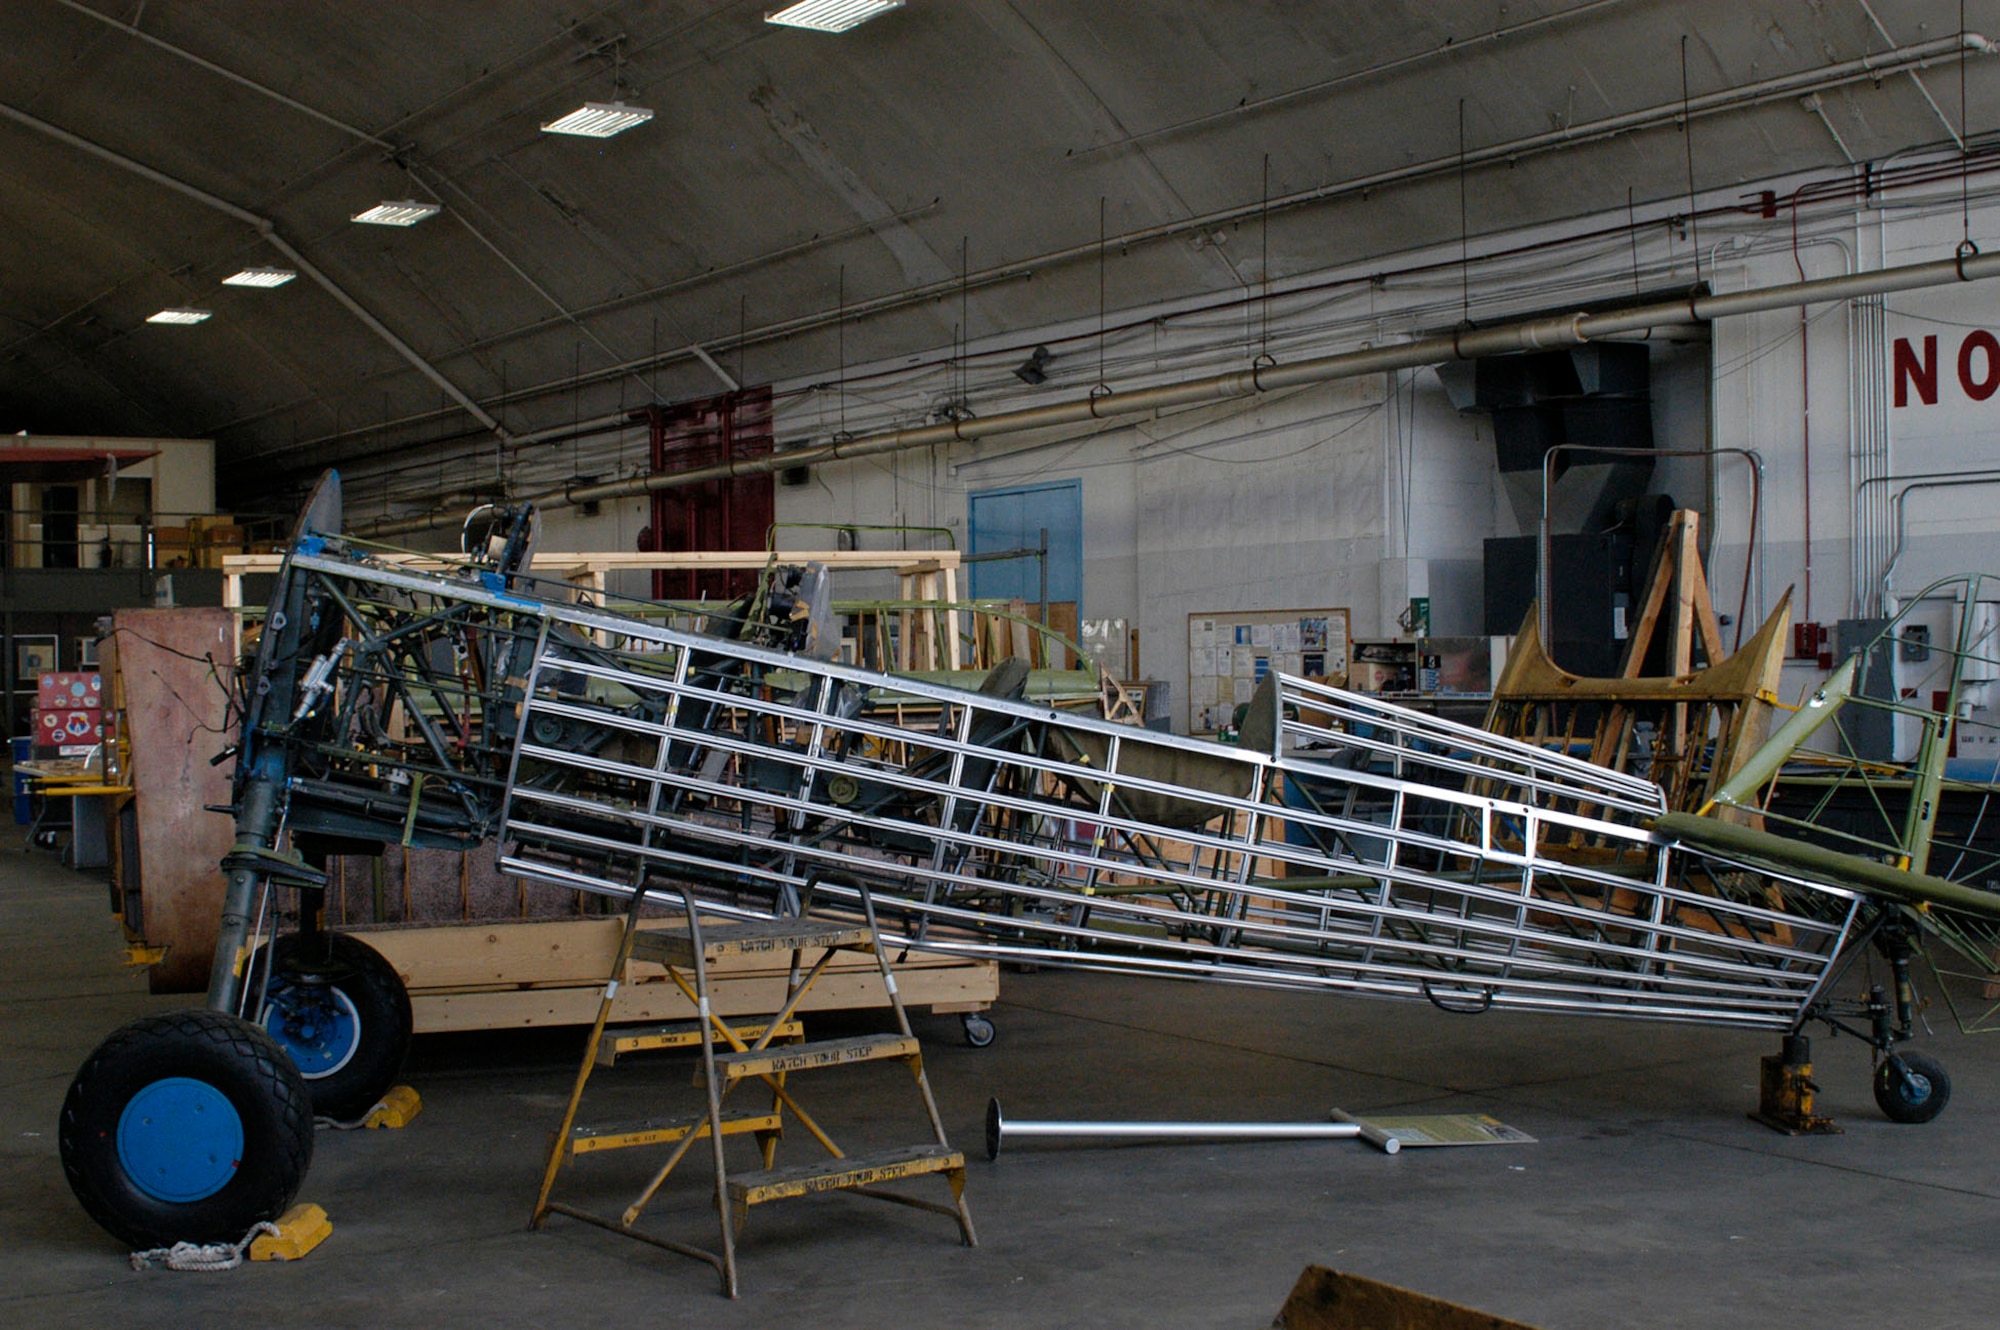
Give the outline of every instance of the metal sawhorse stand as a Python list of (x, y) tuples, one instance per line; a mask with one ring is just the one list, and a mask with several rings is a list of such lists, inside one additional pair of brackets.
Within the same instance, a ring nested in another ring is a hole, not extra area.
[[(977, 1242), (964, 1197), (965, 1159), (949, 1145), (887, 954), (879, 942), (871, 897), (861, 891), (862, 921), (826, 921), (800, 917), (703, 924), (693, 890), (683, 889), (687, 926), (664, 931), (638, 927), (644, 893), (634, 893), (623, 936), (565, 1112), (552, 1144), (530, 1226), (538, 1228), (555, 1212), (707, 1262), (718, 1270), (727, 1296), (738, 1294), (735, 1243), (754, 1204), (825, 1191), (844, 1190), (952, 1216), (967, 1247)], [(909, 1068), (919, 1087), (933, 1137), (929, 1142), (862, 1156), (848, 1156), (800, 1105), (787, 1082), (790, 1074), (874, 1061), (899, 1061)], [(577, 1125), (582, 1094), (595, 1068), (612, 1062), (620, 1051), (698, 1045), (702, 1062), (695, 1082), (705, 1090), (705, 1106), (691, 1115), (606, 1128)], [(805, 1043), (795, 1016), (803, 998), (841, 950), (873, 954), (894, 1016), (896, 1032)], [(656, 1144), (672, 1145), (669, 1156), (624, 1213), (613, 1218), (554, 1201), (551, 1195), (563, 1167), (583, 1153)], [(706, 1137), (712, 1145), (720, 1251), (674, 1241), (636, 1228), (642, 1213), (695, 1142)], [(786, 996), (779, 1011), (757, 1025), (734, 1025), (715, 1014), (709, 990), (709, 963), (728, 955), (790, 953)], [(630, 960), (660, 963), (698, 1010), (696, 1022), (607, 1036), (606, 1021)], [(826, 1152), (826, 1159), (780, 1167), (775, 1154), (786, 1110)], [(928, 1174), (944, 1174), (952, 1192), (949, 1206), (881, 1188), (880, 1184)], [(726, 1165), (723, 1137), (743, 1134), (757, 1138), (763, 1168), (732, 1174)], [(772, 1092), (768, 1110), (725, 1113), (724, 1104), (736, 1086), (757, 1080)]]

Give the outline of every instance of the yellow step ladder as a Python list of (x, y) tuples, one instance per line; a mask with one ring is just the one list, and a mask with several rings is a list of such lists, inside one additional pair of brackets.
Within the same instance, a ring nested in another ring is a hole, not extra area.
[[(738, 1295), (735, 1247), (753, 1205), (840, 1189), (954, 1217), (966, 1246), (977, 1242), (964, 1197), (965, 1157), (948, 1142), (886, 950), (879, 941), (871, 897), (861, 887), (859, 921), (801, 917), (703, 923), (692, 888), (682, 890), (687, 926), (664, 931), (638, 928), (643, 894), (636, 894), (571, 1094), (551, 1146), (530, 1226), (540, 1228), (554, 1212), (706, 1262), (718, 1271), (727, 1296)], [(901, 1062), (919, 1087), (933, 1140), (863, 1156), (848, 1155), (798, 1103), (788, 1082), (793, 1075), (871, 1062)], [(701, 1053), (693, 1084), (705, 1091), (705, 1104), (689, 1114), (612, 1125), (582, 1126), (576, 1120), (591, 1073), (629, 1053), (691, 1046)], [(873, 954), (897, 1028), (889, 1033), (807, 1042), (796, 1016), (800, 1003), (839, 952)], [(697, 1140), (711, 1141), (720, 1250), (679, 1242), (637, 1228), (644, 1211)], [(671, 1146), (668, 1156), (635, 1200), (617, 1217), (601, 1215), (551, 1199), (560, 1171), (586, 1154), (646, 1146)], [(778, 1013), (754, 1023), (732, 1024), (716, 1015), (709, 995), (709, 966), (719, 958), (748, 954), (789, 955), (786, 995)], [(697, 1021), (608, 1031), (609, 1013), (629, 961), (660, 964), (696, 1007)], [(826, 1153), (825, 1159), (779, 1167), (775, 1155), (787, 1113)], [(942, 1175), (950, 1187), (950, 1204), (931, 1202), (881, 1185), (932, 1174)], [(749, 1134), (758, 1142), (761, 1169), (732, 1173), (726, 1163), (724, 1137)], [(732, 1090), (754, 1082), (770, 1089), (768, 1110), (724, 1110)]]

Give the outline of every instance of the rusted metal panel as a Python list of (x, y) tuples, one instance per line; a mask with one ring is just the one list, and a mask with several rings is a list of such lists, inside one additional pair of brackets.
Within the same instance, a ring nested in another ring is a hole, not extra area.
[(237, 652), (234, 616), (219, 608), (163, 609), (122, 609), (113, 614), (113, 640), (107, 644), (118, 675), (114, 697), (122, 695), (135, 790), (144, 943), (167, 950), (148, 975), (153, 993), (199, 992), (206, 988), (223, 893), (219, 862), (232, 845), (233, 825), (228, 815), (205, 812), (205, 806), (230, 802), (229, 766), (211, 766), (211, 760), (230, 740), (228, 682)]
[(1457, 1304), (1378, 1281), (1317, 1266), (1307, 1266), (1299, 1278), (1273, 1324), (1276, 1330), (1536, 1330), (1525, 1323), (1476, 1311)]

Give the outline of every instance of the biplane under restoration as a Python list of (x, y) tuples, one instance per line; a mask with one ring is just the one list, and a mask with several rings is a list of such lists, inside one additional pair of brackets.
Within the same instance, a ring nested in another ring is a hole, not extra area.
[[(1943, 1106), (1949, 1085), (1934, 1061), (1898, 1050), (1913, 1033), (1912, 958), (1934, 937), (1978, 958), (2000, 924), (2000, 897), (1904, 866), (1886, 867), (1751, 827), (1670, 814), (1659, 786), (1570, 756), (1287, 675), (1265, 679), (1232, 746), (1052, 711), (1022, 698), (1020, 671), (1002, 665), (972, 692), (851, 668), (829, 660), (822, 573), (784, 569), (717, 634), (676, 631), (650, 606), (577, 603), (567, 586), (543, 595), (531, 577), (532, 511), (484, 510), (468, 523), (465, 564), (449, 573), (414, 572), (341, 535), (338, 477), (327, 476), (300, 519), (255, 650), (242, 669), (227, 893), (206, 1010), (145, 1017), (110, 1035), (78, 1072), (62, 1114), (61, 1153), (73, 1191), (96, 1220), (128, 1243), (234, 1238), (290, 1202), (311, 1160), (313, 1114), (361, 1111), (389, 1085), (408, 1036), (408, 1003), (392, 970), (360, 940), (319, 930), (325, 855), (381, 845), (497, 846), (506, 871), (547, 884), (680, 907), (691, 884), (706, 915), (857, 914), (866, 895), (885, 929), (917, 949), (1131, 973), (1419, 1000), (1464, 1013), (1500, 1008), (1724, 1025), (1793, 1035), (1816, 1019), (1861, 1033), (1879, 1052), (1878, 1099), (1894, 1118), (1923, 1121)], [(1845, 1001), (1832, 992), (1849, 963), (1871, 952), (1888, 958), (1894, 984)], [(927, 704), (936, 724), (902, 728), (871, 713), (884, 696)], [(1720, 800), (1753, 807), (1778, 768), (1775, 758), (1743, 776)], [(1819, 703), (1772, 741), (1793, 744)]]

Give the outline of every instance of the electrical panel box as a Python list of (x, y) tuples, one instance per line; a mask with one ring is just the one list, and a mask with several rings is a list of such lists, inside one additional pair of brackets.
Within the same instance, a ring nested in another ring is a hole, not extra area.
[[(1885, 618), (1839, 619), (1834, 630), (1834, 657), (1839, 662), (1865, 650), (1865, 658), (1858, 664), (1853, 690), (1854, 696), (1892, 704), (1900, 698), (1897, 679), (1894, 642), (1882, 636), (1890, 623)], [(1896, 715), (1879, 706), (1850, 706), (1842, 709), (1837, 726), (1843, 750), (1859, 760), (1885, 763), (1908, 759), (1912, 753), (1898, 753)]]

